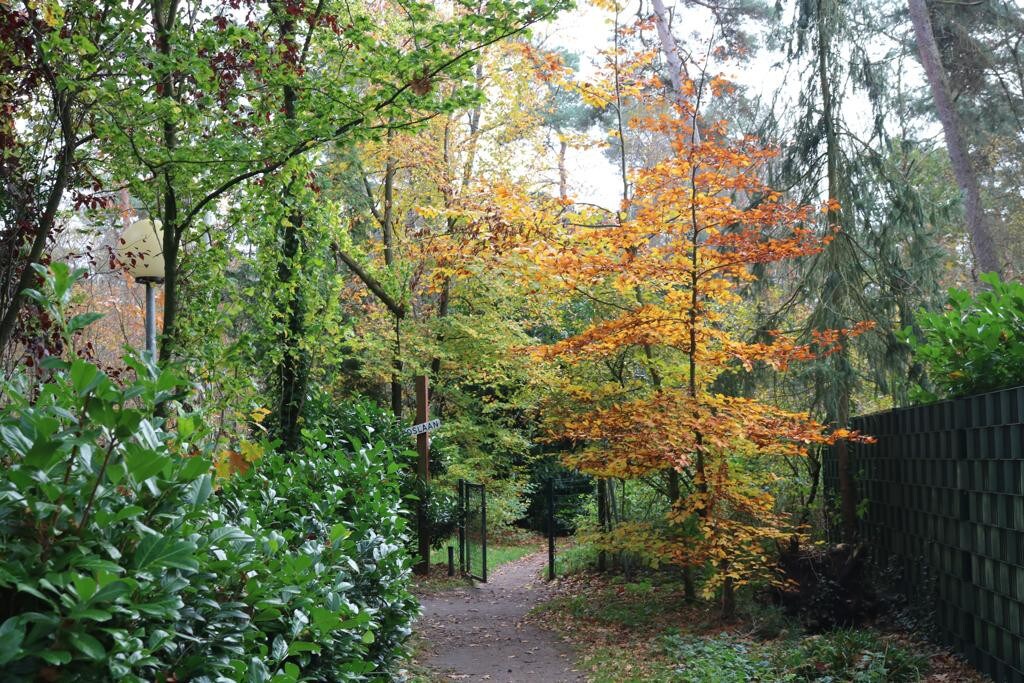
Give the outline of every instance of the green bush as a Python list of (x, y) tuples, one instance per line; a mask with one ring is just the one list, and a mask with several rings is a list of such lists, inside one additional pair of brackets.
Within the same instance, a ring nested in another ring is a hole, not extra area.
[(668, 633), (662, 637), (662, 646), (666, 654), (678, 664), (673, 679), (682, 683), (779, 682), (820, 683), (908, 683), (919, 680), (927, 669), (927, 660), (902, 647), (891, 644), (872, 631), (848, 629), (796, 640), (785, 639), (761, 643), (748, 641), (727, 633), (714, 637), (683, 636), (677, 633)]
[(845, 681), (856, 683), (908, 683), (919, 680), (927, 668), (927, 662), (924, 658), (896, 645), (891, 644), (869, 630), (844, 629), (802, 639), (797, 647), (787, 649), (780, 663), (790, 680), (826, 683)]
[(924, 365), (937, 392), (917, 389), (917, 400), (934, 400), (941, 397), (959, 397), (1024, 384), (1024, 284), (1001, 282), (995, 274), (981, 275), (981, 280), (990, 287), (972, 296), (968, 291), (953, 289), (949, 291), (947, 310), (940, 312), (919, 311), (916, 320), (923, 333), (923, 339), (916, 338), (909, 329), (902, 334), (913, 349), (916, 359)]
[[(189, 578), (202, 564), (205, 552), (199, 529), (203, 506), (211, 495), (210, 461), (202, 457), (184, 457), (172, 447), (162, 419), (154, 418), (154, 406), (181, 388), (182, 380), (168, 372), (157, 374), (137, 361), (130, 361), (139, 379), (123, 388), (86, 361), (46, 358), (41, 367), (49, 378), (37, 388), (24, 381), (4, 384), (0, 413), (0, 458), (5, 474), (0, 483), (0, 668), (7, 679), (34, 679), (45, 668), (56, 670), (67, 680), (131, 679), (162, 669), (175, 649), (176, 625), (190, 619), (185, 607)], [(59, 264), (43, 273), (49, 292), (32, 294), (63, 333), (70, 349), (74, 333), (95, 318), (86, 316), (64, 319), (76, 275)]]
[[(391, 475), (389, 482), (399, 482), (400, 495), (405, 501), (410, 522), (405, 529), (406, 547), (413, 556), (418, 550), (415, 517), (417, 501), (424, 500), (427, 505), (427, 518), (431, 531), (432, 547), (439, 548), (458, 530), (458, 501), (452, 487), (432, 481), (426, 488), (416, 475), (416, 454), (411, 450), (415, 439), (405, 434), (402, 427), (390, 411), (383, 410), (368, 401), (339, 405), (323, 392), (315, 390), (306, 405), (304, 418), (308, 424), (323, 432), (331, 439), (345, 441), (348, 434), (362, 433), (361, 439), (384, 445), (389, 451), (387, 457), (394, 461), (406, 464)], [(431, 441), (431, 476), (436, 478), (445, 474), (447, 462), (455, 449), (452, 443), (437, 435)]]
[[(87, 681), (242, 680), (249, 681), (362, 680), (385, 671), (405, 640), (417, 605), (409, 593), (405, 525), (396, 473), (403, 468), (403, 450), (374, 428), (387, 417), (361, 404), (337, 409), (331, 429), (306, 429), (302, 453), (265, 455), (248, 473), (225, 480), (217, 491), (204, 450), (213, 446), (199, 430), (200, 416), (177, 414), (171, 422), (156, 413), (171, 413), (187, 386), (176, 374), (127, 359), (137, 378), (121, 386), (85, 360), (46, 359), (41, 366), (46, 375), (40, 386), (15, 381), (3, 385), (0, 403), (0, 464), (6, 474), (0, 482), (0, 681), (45, 680)], [(76, 274), (56, 263), (44, 275), (48, 292), (32, 294), (64, 336), (65, 348), (73, 349), (74, 333), (96, 318), (90, 315), (64, 318)]]
[[(458, 496), (447, 487), (433, 482), (426, 485), (411, 476), (408, 480), (408, 486), (412, 492), (411, 496), (426, 503), (426, 514), (432, 549), (440, 549), (458, 532), (460, 521), (460, 512), (458, 502)], [(418, 552), (418, 530), (413, 523), (410, 535), (410, 552)], [(414, 500), (410, 500), (410, 507), (417, 504)]]
[(400, 506), (397, 472), (404, 466), (382, 440), (364, 446), (355, 435), (348, 438), (305, 429), (303, 453), (266, 455), (253, 469), (226, 482), (221, 493), (233, 521), (246, 532), (262, 530), (273, 541), (247, 573), (243, 599), (260, 632), (261, 661), (267, 662), (270, 675), (284, 674), (289, 663), (297, 665), (303, 676), (317, 680), (355, 680), (387, 668), (410, 633), (410, 621), (418, 606), (408, 590), (409, 559), (405, 549), (406, 518)]

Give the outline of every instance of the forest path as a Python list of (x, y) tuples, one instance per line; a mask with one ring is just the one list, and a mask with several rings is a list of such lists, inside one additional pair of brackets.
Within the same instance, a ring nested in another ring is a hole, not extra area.
[(490, 575), (488, 583), (454, 589), (421, 597), (423, 613), (415, 627), (422, 645), (420, 663), (444, 681), (492, 681), (506, 683), (565, 683), (585, 681), (585, 676), (574, 668), (575, 662), (571, 649), (553, 633), (526, 622), (524, 617), (548, 595), (540, 576), (547, 560), (544, 552), (530, 555), (500, 567)]

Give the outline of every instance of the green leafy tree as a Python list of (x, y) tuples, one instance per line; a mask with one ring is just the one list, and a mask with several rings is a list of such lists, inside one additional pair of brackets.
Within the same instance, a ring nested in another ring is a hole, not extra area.
[[(282, 170), (291, 159), (314, 152), (327, 143), (365, 139), (392, 127), (413, 125), (429, 116), (465, 105), (480, 96), (471, 85), (473, 56), (480, 48), (508, 37), (551, 15), (559, 5), (510, 1), (489, 5), (486, 16), (460, 11), (445, 18), (423, 3), (379, 12), (360, 6), (286, 4), (265, 15), (249, 2), (246, 16), (205, 7), (191, 13), (174, 0), (156, 0), (131, 17), (142, 30), (125, 47), (122, 73), (100, 84), (106, 97), (100, 137), (112, 151), (111, 176), (128, 178), (133, 191), (163, 223), (167, 270), (161, 358), (166, 361), (176, 351), (175, 330), (179, 305), (179, 264), (182, 248), (194, 248), (204, 232), (201, 219), (245, 182)], [(443, 82), (456, 85), (451, 88), (437, 87)], [(421, 46), (409, 51), (401, 45)]]
[(0, 6), (0, 106), (0, 353), (8, 352), (17, 332), (37, 333), (32, 315), (23, 316), (24, 290), (34, 283), (35, 273), (31, 265), (43, 262), (70, 195), (76, 208), (101, 206), (106, 199), (95, 194), (90, 177), (97, 152), (90, 122), (98, 110), (97, 81), (113, 78), (120, 68), (116, 47), (128, 38), (133, 28), (125, 18), (131, 13), (120, 5), (84, 0), (70, 2), (6, 3)]

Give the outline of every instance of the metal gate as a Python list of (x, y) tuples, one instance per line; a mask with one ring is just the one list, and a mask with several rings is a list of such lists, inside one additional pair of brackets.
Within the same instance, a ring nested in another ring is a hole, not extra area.
[(556, 518), (558, 505), (565, 497), (585, 495), (593, 495), (595, 488), (592, 480), (576, 478), (560, 479), (548, 479), (545, 489), (546, 515), (546, 529), (548, 541), (548, 580), (554, 580), (556, 573), (556, 553), (555, 542), (558, 531), (559, 524)]
[(487, 536), (486, 513), (486, 493), (484, 484), (476, 484), (460, 480), (459, 485), (460, 516), (461, 522), (459, 537), (460, 555), (460, 564), (463, 572), (476, 580), (483, 582), (487, 582)]

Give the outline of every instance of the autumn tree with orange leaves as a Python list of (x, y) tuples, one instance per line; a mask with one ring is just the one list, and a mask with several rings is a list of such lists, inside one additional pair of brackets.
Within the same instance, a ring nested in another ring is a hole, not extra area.
[[(800, 531), (776, 507), (770, 458), (803, 455), (809, 447), (856, 436), (844, 431), (830, 431), (804, 413), (788, 412), (760, 400), (719, 394), (712, 385), (721, 373), (762, 364), (783, 372), (793, 363), (827, 355), (865, 327), (819, 333), (811, 343), (800, 344), (780, 332), (768, 343), (744, 343), (735, 317), (741, 303), (739, 289), (754, 279), (754, 265), (768, 266), (820, 251), (827, 240), (814, 231), (815, 213), (826, 209), (793, 204), (762, 182), (763, 167), (776, 154), (753, 139), (731, 136), (725, 123), (701, 120), (701, 98), (720, 95), (729, 85), (721, 79), (683, 80), (681, 93), (666, 95), (662, 84), (645, 74), (652, 52), (627, 53), (618, 41), (636, 27), (616, 30), (616, 46), (607, 55), (609, 77), (602, 83), (576, 85), (593, 104), (617, 108), (624, 192), (618, 211), (585, 211), (557, 217), (564, 229), (533, 252), (538, 277), (588, 305), (595, 314), (574, 335), (536, 349), (537, 355), (563, 366), (563, 382), (551, 404), (548, 425), (552, 439), (573, 442), (566, 463), (598, 478), (639, 479), (668, 472), (670, 507), (660, 523), (623, 523), (599, 535), (599, 546), (608, 551), (632, 551), (654, 564), (669, 563), (705, 571), (704, 594), (721, 593), (725, 615), (734, 613), (734, 587), (769, 572), (768, 546)], [(629, 99), (632, 116), (627, 125), (662, 146), (661, 157), (645, 165), (627, 165), (624, 104)], [(599, 367), (610, 369), (601, 380), (593, 379)]]

